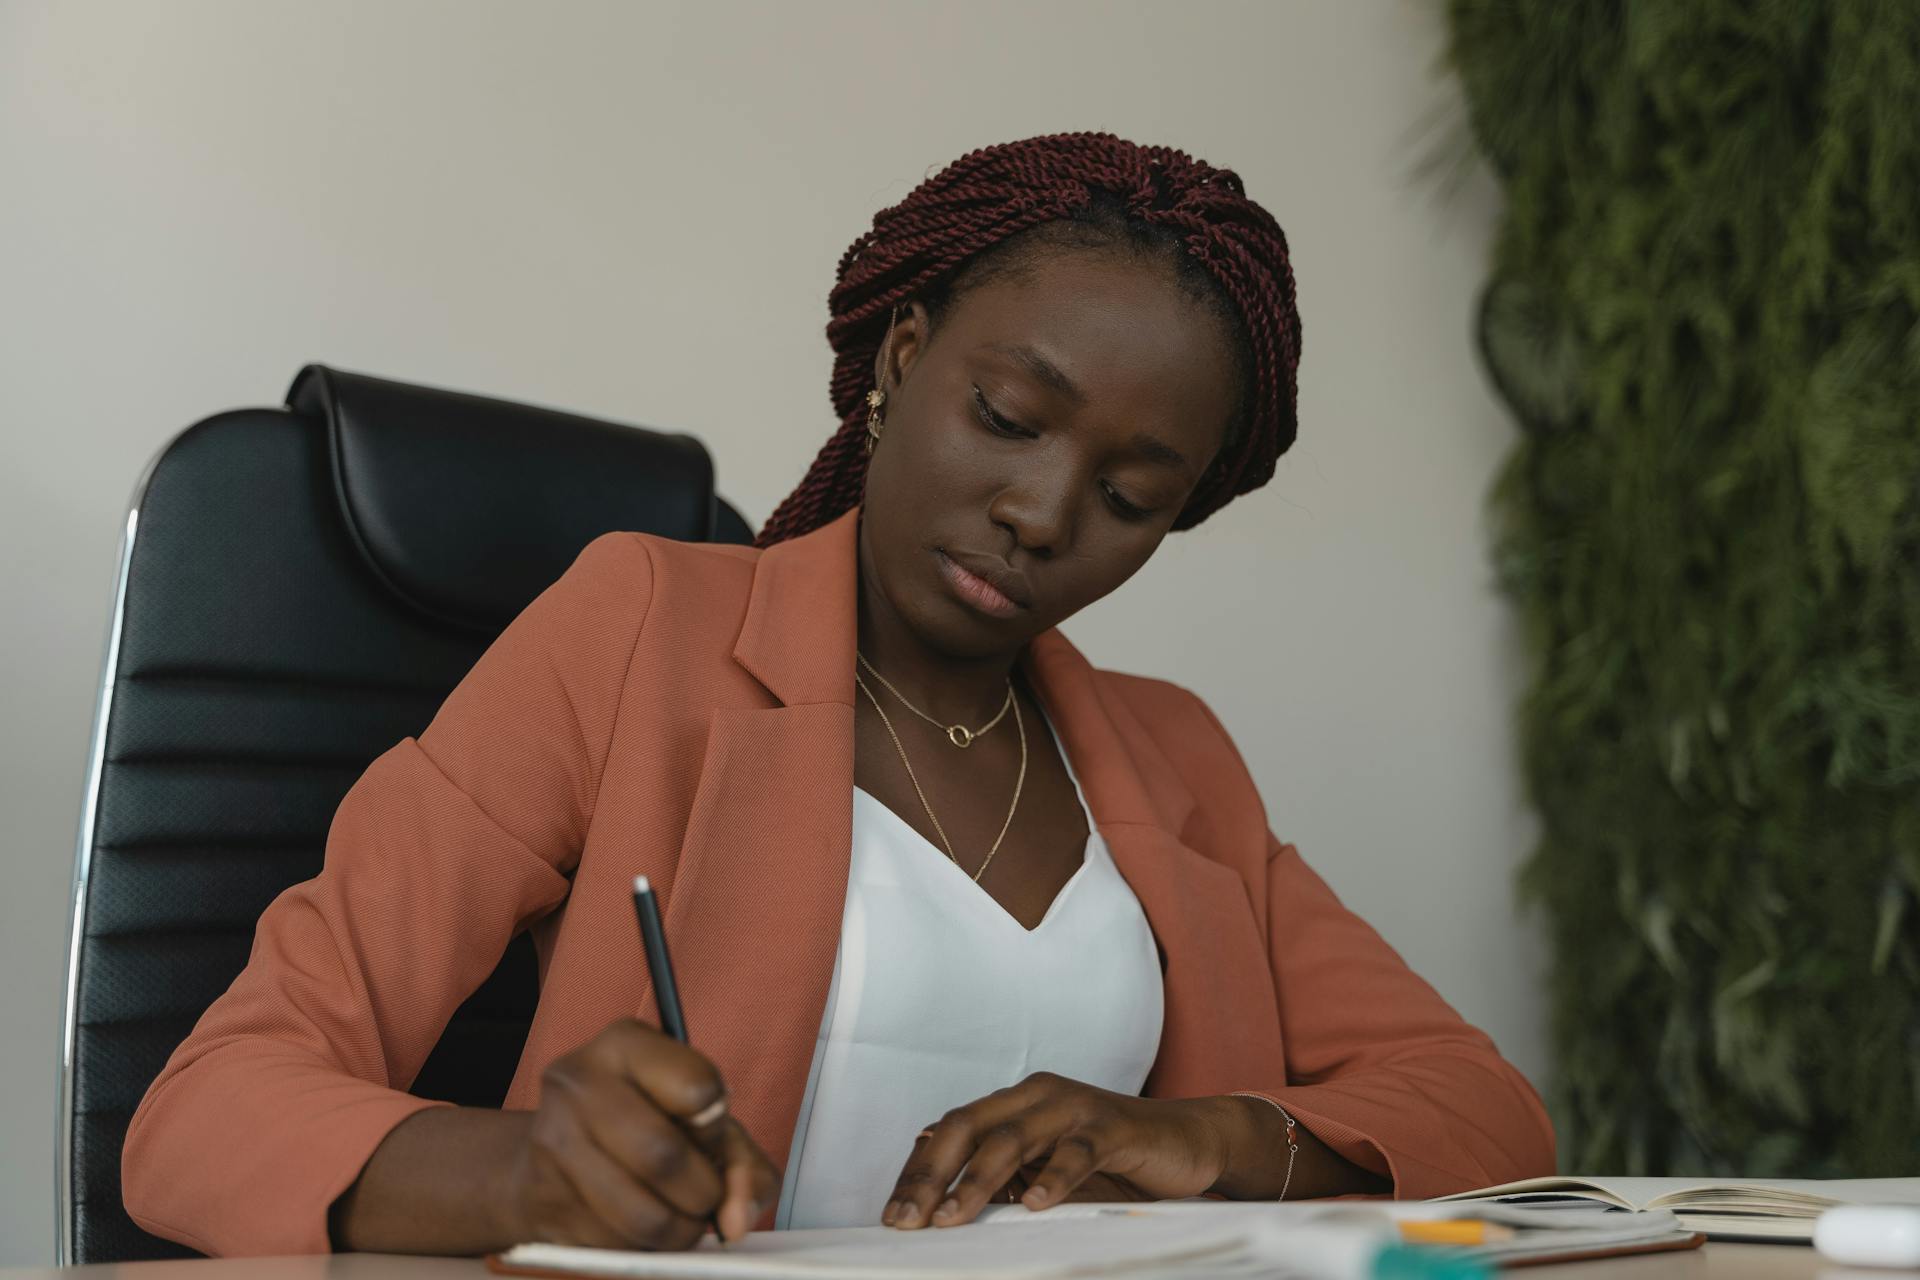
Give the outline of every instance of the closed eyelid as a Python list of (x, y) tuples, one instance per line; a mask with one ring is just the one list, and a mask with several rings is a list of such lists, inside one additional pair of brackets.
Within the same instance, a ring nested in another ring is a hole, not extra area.
[(1142, 516), (1150, 516), (1156, 513), (1163, 504), (1158, 501), (1145, 498), (1125, 492), (1108, 481), (1105, 486), (1114, 498), (1133, 509)]
[(973, 397), (978, 409), (1006, 427), (1017, 431), (1026, 432), (1032, 430), (989, 399), (985, 392), (977, 383), (972, 388)]
[[(1037, 438), (1039, 432), (1025, 425), (989, 400), (985, 391), (978, 383), (970, 383), (970, 390), (977, 414), (988, 420), (994, 430), (1015, 433), (1026, 437)], [(1156, 513), (1162, 505), (1159, 501), (1130, 496), (1108, 481), (1102, 481), (1102, 488), (1108, 492), (1110, 499), (1129, 507), (1141, 517), (1149, 517)]]
[[(1139, 429), (1127, 441), (1127, 449), (1141, 460), (1159, 469), (1190, 476), (1194, 470), (1187, 457), (1163, 439), (1149, 431)], [(1022, 421), (1028, 415), (1016, 409), (1012, 414), (1001, 407), (1001, 401), (989, 400), (978, 381), (971, 384), (978, 405), (1009, 426), (1022, 431), (1033, 430)], [(1084, 397), (1075, 386), (1071, 397), (1076, 404), (1084, 403)]]

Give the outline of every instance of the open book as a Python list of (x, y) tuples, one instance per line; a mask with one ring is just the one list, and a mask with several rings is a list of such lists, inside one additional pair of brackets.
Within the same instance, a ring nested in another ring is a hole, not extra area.
[(1718, 1239), (1791, 1240), (1811, 1242), (1814, 1220), (1825, 1210), (1840, 1204), (1881, 1203), (1920, 1205), (1920, 1178), (1735, 1181), (1665, 1177), (1565, 1177), (1530, 1178), (1440, 1198), (1444, 1201), (1495, 1201), (1510, 1205), (1535, 1205), (1558, 1208), (1573, 1203), (1598, 1203), (1625, 1210), (1670, 1209), (1684, 1227)]

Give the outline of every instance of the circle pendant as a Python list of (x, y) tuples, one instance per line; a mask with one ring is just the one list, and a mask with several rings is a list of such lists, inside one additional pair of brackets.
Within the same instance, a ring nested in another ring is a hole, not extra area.
[(968, 747), (975, 735), (964, 726), (956, 724), (947, 728), (946, 733), (955, 746), (963, 748)]

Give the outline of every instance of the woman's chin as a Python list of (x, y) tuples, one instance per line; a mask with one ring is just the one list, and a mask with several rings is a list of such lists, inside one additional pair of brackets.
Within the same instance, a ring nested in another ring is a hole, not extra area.
[(928, 650), (959, 661), (975, 661), (1004, 657), (1018, 650), (1030, 637), (1024, 618), (996, 619), (951, 598), (936, 587), (935, 591), (915, 597), (913, 608), (902, 612), (904, 621)]

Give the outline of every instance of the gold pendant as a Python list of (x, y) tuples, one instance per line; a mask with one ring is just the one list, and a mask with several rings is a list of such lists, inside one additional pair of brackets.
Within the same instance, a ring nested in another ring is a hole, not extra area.
[(957, 724), (947, 727), (946, 734), (955, 746), (962, 748), (969, 746), (975, 735), (964, 726)]

